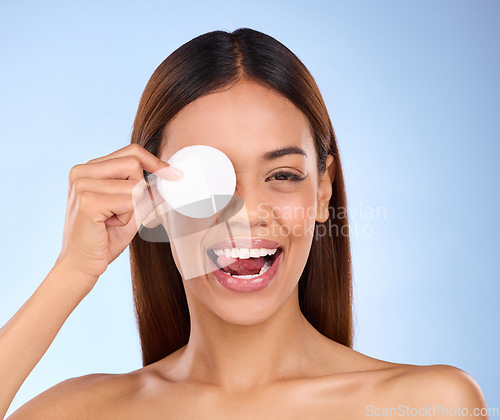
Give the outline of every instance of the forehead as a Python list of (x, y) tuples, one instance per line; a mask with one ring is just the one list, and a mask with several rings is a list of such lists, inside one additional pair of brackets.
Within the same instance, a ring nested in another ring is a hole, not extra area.
[(197, 99), (182, 109), (167, 125), (164, 135), (164, 145), (160, 157), (166, 161), (177, 151), (184, 147), (197, 144), (209, 145), (223, 151), (233, 162), (239, 160), (243, 157), (250, 158), (279, 147), (296, 146), (303, 148), (310, 157), (314, 151), (309, 122), (306, 116), (286, 98), (267, 87), (254, 82), (244, 80), (223, 91), (209, 94)]

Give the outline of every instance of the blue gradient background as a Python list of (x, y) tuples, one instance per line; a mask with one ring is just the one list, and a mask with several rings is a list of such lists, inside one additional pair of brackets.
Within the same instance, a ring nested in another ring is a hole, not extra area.
[[(252, 2), (171, 2), (153, 1), (131, 2), (0, 2), (0, 119), (2, 194), (0, 217), (2, 225), (0, 324), (4, 325), (36, 289), (54, 263), (60, 249), (65, 211), (68, 173), (71, 167), (127, 145), (140, 96), (154, 69), (175, 49), (197, 35), (213, 30), (249, 27), (268, 33), (287, 45), (309, 68), (322, 91), (338, 137), (353, 225), (352, 245), (354, 269), (356, 327), (355, 350), (388, 361), (416, 364), (450, 364), (469, 372), (482, 387), (489, 407), (500, 407), (498, 308), (499, 276), (493, 260), (498, 257), (499, 79), (500, 2), (493, 0), (294, 2), (260, 0)], [(127, 250), (115, 261), (65, 323), (46, 354), (22, 386), (10, 408), (8, 415), (35, 395), (68, 378), (93, 373), (121, 373), (141, 368), (139, 340), (134, 318)], [(370, 218), (370, 210), (379, 208), (378, 217)]]

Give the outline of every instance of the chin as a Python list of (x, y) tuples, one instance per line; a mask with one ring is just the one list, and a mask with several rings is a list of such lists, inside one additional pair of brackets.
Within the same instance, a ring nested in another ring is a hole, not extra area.
[(263, 324), (275, 314), (278, 308), (274, 307), (256, 307), (254, 303), (245, 307), (235, 310), (231, 308), (214, 308), (213, 313), (227, 323), (240, 326), (247, 326)]

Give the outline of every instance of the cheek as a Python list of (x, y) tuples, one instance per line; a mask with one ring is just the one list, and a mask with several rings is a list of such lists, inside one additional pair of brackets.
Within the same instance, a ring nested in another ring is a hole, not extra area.
[(299, 193), (286, 195), (282, 197), (275, 197), (272, 212), (274, 217), (279, 223), (282, 235), (288, 235), (294, 237), (310, 237), (315, 224), (316, 210), (316, 197), (314, 188), (308, 187)]

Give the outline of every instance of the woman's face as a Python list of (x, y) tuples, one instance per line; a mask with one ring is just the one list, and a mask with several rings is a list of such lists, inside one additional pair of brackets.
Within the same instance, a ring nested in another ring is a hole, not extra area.
[[(243, 200), (244, 206), (232, 230), (232, 235), (236, 236), (243, 231), (250, 233), (252, 238), (263, 238), (276, 242), (281, 249), (275, 274), (265, 288), (249, 292), (235, 291), (224, 287), (215, 275), (216, 271), (183, 281), (192, 317), (197, 314), (204, 318), (211, 313), (233, 324), (249, 325), (263, 322), (271, 316), (289, 299), (293, 299), (292, 293), (296, 287), (307, 260), (313, 238), (315, 221), (325, 221), (328, 215), (326, 210), (331, 193), (331, 182), (328, 169), (323, 177), (319, 178), (317, 167), (317, 156), (308, 121), (304, 114), (284, 97), (257, 83), (244, 80), (224, 91), (210, 94), (197, 99), (182, 109), (166, 127), (164, 145), (159, 158), (166, 161), (179, 150), (187, 146), (199, 144), (211, 146), (224, 152), (232, 162), (236, 175), (236, 185), (235, 196)], [(222, 223), (205, 231), (200, 242), (192, 252), (199, 252), (205, 259), (208, 250), (219, 240), (229, 238), (229, 234), (221, 236)], [(304, 153), (289, 153), (271, 159), (265, 155), (273, 150), (290, 147)], [(172, 245), (174, 258), (179, 269), (179, 260), (174, 241)], [(328, 156), (327, 165), (332, 162), (332, 156)], [(246, 229), (237, 229), (245, 225)]]

